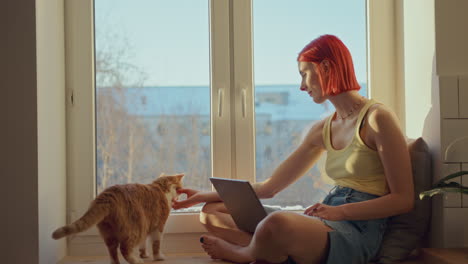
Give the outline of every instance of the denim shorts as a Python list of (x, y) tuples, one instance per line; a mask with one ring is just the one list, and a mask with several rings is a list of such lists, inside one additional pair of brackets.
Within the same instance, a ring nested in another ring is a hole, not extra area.
[[(367, 264), (378, 252), (387, 224), (387, 217), (382, 219), (362, 220), (353, 220), (333, 221), (322, 219), (320, 220), (333, 229), (328, 232), (329, 244), (329, 250), (325, 264)], [(354, 190), (354, 189), (346, 187), (336, 186), (329, 193), (321, 203), (332, 206), (336, 206), (344, 204), (364, 201), (378, 198), (379, 196)], [(295, 263), (290, 257), (286, 263)], [(274, 210), (266, 210), (270, 212)]]
[[(377, 254), (387, 225), (387, 218), (364, 220), (349, 220), (337, 221), (321, 220), (327, 225), (334, 229), (328, 233), (329, 241), (329, 250), (326, 264), (340, 264), (344, 263), (355, 264), (366, 264)], [(336, 206), (344, 204), (364, 201), (378, 198), (379, 196), (354, 190), (351, 188), (337, 186), (331, 190), (322, 203), (331, 206)]]

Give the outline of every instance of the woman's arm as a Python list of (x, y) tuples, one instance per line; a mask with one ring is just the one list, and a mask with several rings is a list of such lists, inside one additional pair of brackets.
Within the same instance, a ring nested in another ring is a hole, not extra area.
[(342, 206), (346, 219), (367, 219), (388, 217), (408, 212), (412, 210), (414, 202), (414, 195), (413, 178), (410, 158), (406, 140), (398, 124), (398, 120), (391, 110), (388, 109), (384, 106), (380, 105), (374, 109), (376, 110), (369, 113), (368, 119), (370, 131), (383, 166), (390, 193), (379, 198), (354, 204), (347, 204)]
[[(308, 171), (315, 163), (318, 160), (324, 149), (314, 141), (317, 137), (321, 137), (321, 130), (318, 136), (317, 134), (319, 123), (310, 129), (310, 131), (306, 138), (300, 146), (284, 161), (280, 165), (274, 172), (272, 176), (265, 181), (252, 184), (257, 196), (261, 199), (274, 197), (275, 194), (282, 190), (295, 181)], [(175, 199), (171, 202), (174, 209), (187, 208), (200, 203), (214, 202), (221, 201), (218, 192), (202, 192), (190, 189), (181, 189), (177, 191), (179, 194), (183, 193), (187, 194), (187, 199), (179, 201)]]
[(187, 199), (179, 201), (178, 202), (177, 197), (172, 200), (172, 208), (175, 209), (188, 208), (201, 203), (216, 202), (221, 201), (221, 200), (217, 192), (202, 192), (197, 190), (184, 188), (182, 188), (177, 190), (178, 195), (179, 194), (185, 194), (187, 195)]
[[(278, 167), (270, 178), (262, 182), (254, 183), (253, 187), (257, 195), (260, 199), (271, 198), (277, 193), (282, 190), (295, 181), (308, 171), (316, 162), (324, 150), (322, 136), (322, 131), (325, 120), (322, 120), (312, 126), (304, 140), (298, 148), (284, 161)], [(180, 201), (174, 199), (172, 202), (174, 209), (187, 208), (200, 203), (213, 202), (221, 201), (218, 192), (202, 192), (190, 189), (181, 189), (177, 191), (179, 194), (183, 193), (187, 194), (187, 199)]]
[(314, 124), (301, 144), (291, 155), (276, 168), (271, 177), (262, 182), (256, 183), (253, 186), (259, 198), (272, 198), (279, 192), (294, 182), (307, 172), (316, 162), (324, 151), (322, 136), (322, 131), (325, 120), (322, 120), (315, 124)]

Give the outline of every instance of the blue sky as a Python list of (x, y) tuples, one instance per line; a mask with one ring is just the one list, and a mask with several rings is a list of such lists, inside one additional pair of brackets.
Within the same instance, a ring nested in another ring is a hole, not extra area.
[[(124, 47), (129, 62), (144, 71), (147, 77), (145, 86), (180, 86), (209, 85), (209, 0), (95, 0), (95, 15), (97, 49), (103, 48), (118, 49)], [(350, 50), (354, 61), (358, 82), (366, 82), (366, 35), (365, 0), (253, 0), (254, 79), (256, 84), (299, 84), (300, 80), (297, 68), (296, 58), (299, 51), (309, 42), (316, 37), (323, 34), (333, 34), (341, 38)], [(116, 36), (112, 38), (104, 37), (110, 35)]]

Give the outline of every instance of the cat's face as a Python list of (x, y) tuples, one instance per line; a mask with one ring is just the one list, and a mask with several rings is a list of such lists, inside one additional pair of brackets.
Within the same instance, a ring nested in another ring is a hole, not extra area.
[(164, 175), (164, 173), (163, 172), (156, 180), (163, 188), (166, 193), (170, 193), (173, 197), (178, 197), (177, 190), (183, 187), (182, 184), (182, 179), (184, 176), (184, 174), (170, 175)]

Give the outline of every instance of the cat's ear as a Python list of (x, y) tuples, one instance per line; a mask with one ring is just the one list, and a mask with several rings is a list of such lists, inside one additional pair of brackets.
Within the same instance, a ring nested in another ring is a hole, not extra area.
[(184, 173), (180, 173), (182, 174), (178, 174), (174, 176), (176, 177), (178, 181), (181, 181), (185, 174)]
[(159, 177), (161, 177), (165, 176), (165, 173), (164, 172), (160, 174)]

